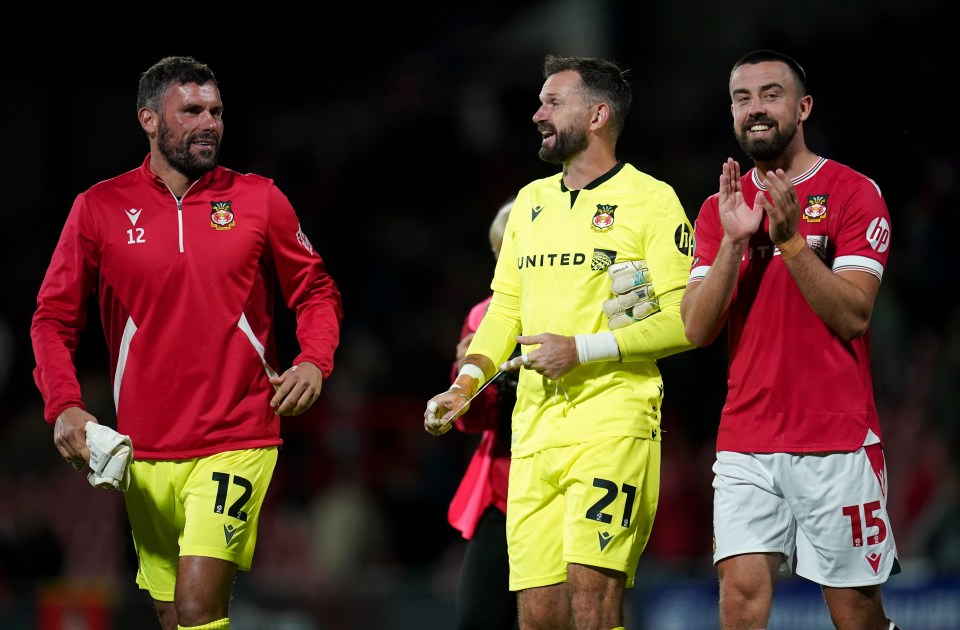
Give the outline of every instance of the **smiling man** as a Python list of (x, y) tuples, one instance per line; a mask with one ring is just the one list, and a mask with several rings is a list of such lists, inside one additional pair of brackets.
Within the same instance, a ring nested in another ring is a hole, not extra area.
[[(604, 59), (546, 56), (539, 107), (532, 118), (540, 135), (540, 159), (561, 166), (561, 173), (529, 183), (519, 191), (508, 220), (491, 287), (493, 298), (470, 344), (453, 388), (430, 399), (424, 414), (425, 430), (436, 435), (445, 432), (473, 394), (499, 370), (521, 367), (512, 424), (511, 457), (506, 519), (511, 590), (517, 591), (522, 629), (608, 630), (624, 626), (624, 590), (634, 585), (638, 562), (650, 536), (659, 496), (663, 383), (656, 361), (692, 347), (683, 334), (679, 308), (690, 264), (692, 230), (673, 187), (617, 159), (615, 148), (632, 103), (632, 92), (624, 70)], [(517, 342), (522, 345), (522, 357), (507, 361)]]
[(729, 338), (728, 394), (720, 415), (714, 469), (714, 560), (720, 579), (720, 619), (723, 630), (754, 630), (768, 627), (776, 578), (792, 572), (820, 584), (835, 627), (846, 630), (888, 630), (896, 626), (884, 614), (880, 586), (899, 569), (887, 504), (885, 459), (870, 370), (869, 323), (889, 252), (891, 219), (877, 183), (850, 168), (812, 152), (805, 144), (804, 127), (813, 107), (804, 70), (793, 58), (774, 51), (759, 49), (736, 61), (728, 80), (735, 138), (755, 165), (741, 177), (739, 164), (730, 157), (722, 166), (718, 191), (703, 203), (696, 222), (694, 262), (681, 308), (687, 337), (698, 346), (708, 345), (727, 325)]
[[(44, 418), (53, 425), (54, 442), (63, 458), (80, 470), (89, 458), (87, 439), (98, 420), (86, 410), (73, 361), (86, 321), (87, 299), (97, 295), (108, 349), (118, 432), (129, 437), (134, 455), (124, 496), (139, 564), (137, 583), (152, 596), (162, 628), (229, 629), (229, 602), (235, 573), (251, 568), (261, 508), (272, 477), (281, 440), (280, 417), (302, 414), (314, 403), (332, 369), (342, 318), (341, 293), (303, 231), (292, 205), (272, 180), (255, 174), (242, 174), (217, 165), (224, 127), (221, 94), (211, 68), (189, 57), (166, 57), (141, 74), (136, 112), (151, 149), (140, 167), (96, 184), (76, 197), (41, 285), (31, 331), (36, 362), (34, 377), (45, 403)], [(295, 312), (300, 352), (290, 368), (278, 374), (273, 311), (277, 283), (285, 304)]]

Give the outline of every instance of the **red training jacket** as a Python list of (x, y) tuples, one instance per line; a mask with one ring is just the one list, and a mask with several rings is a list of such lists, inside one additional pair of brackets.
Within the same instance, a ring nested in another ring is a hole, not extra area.
[(118, 432), (130, 435), (136, 459), (187, 459), (224, 451), (280, 445), (279, 417), (268, 404), (274, 392), (267, 371), (279, 370), (273, 328), (274, 292), (277, 278), (284, 302), (296, 315), (300, 352), (293, 363), (312, 362), (329, 378), (343, 318), (340, 291), (302, 230), (292, 205), (271, 179), (218, 167), (195, 182), (179, 202), (162, 180), (149, 171), (149, 154), (139, 168), (95, 185), (76, 197), (40, 288), (31, 333), (36, 362), (34, 379), (44, 399), (44, 417), (51, 424), (67, 406), (84, 407), (74, 361), (90, 294), (97, 295), (109, 356)]

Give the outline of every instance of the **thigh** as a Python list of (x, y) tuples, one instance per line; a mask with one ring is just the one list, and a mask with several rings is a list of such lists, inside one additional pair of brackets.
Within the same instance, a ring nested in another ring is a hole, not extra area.
[(626, 437), (597, 440), (574, 446), (551, 450), (550, 456), (557, 459), (550, 464), (562, 473), (558, 476), (565, 498), (563, 556), (564, 562), (617, 571), (624, 574), (627, 588), (633, 585), (639, 559), (650, 537), (659, 499), (660, 465), (660, 441)]
[(160, 602), (172, 602), (174, 598), (179, 554), (179, 540), (183, 525), (183, 512), (179, 494), (182, 481), (194, 464), (196, 460), (166, 461), (135, 460), (131, 465), (131, 483), (124, 495), (124, 501), (131, 527), (133, 541), (138, 560), (137, 585), (149, 592), (152, 598)]
[(800, 575), (822, 585), (833, 587), (856, 587), (882, 584), (890, 574), (899, 570), (896, 558), (897, 552), (888, 514), (882, 447), (876, 443), (853, 452), (793, 456), (794, 462), (784, 480), (791, 506), (798, 522), (796, 572)]
[(180, 546), (180, 555), (215, 558), (236, 564), (240, 570), (249, 570), (256, 545), (258, 524), (262, 506), (275, 468), (278, 453), (276, 447), (223, 452), (199, 459), (185, 482), (181, 491), (185, 520)]
[(713, 559), (715, 565), (726, 558), (744, 554), (779, 554), (783, 560), (779, 568), (780, 575), (785, 576), (791, 574), (796, 544), (796, 522), (779, 485), (778, 477), (782, 459), (790, 456), (778, 454), (756, 454), (719, 451), (713, 467), (714, 476), (713, 483), (714, 492), (713, 511), (714, 540)]
[(543, 459), (542, 453), (536, 453), (529, 456), (513, 459), (510, 465), (506, 523), (510, 571), (509, 588), (514, 591), (562, 583), (566, 581), (566, 564), (563, 559), (563, 526), (564, 513), (563, 498), (555, 479), (549, 478), (542, 465)]

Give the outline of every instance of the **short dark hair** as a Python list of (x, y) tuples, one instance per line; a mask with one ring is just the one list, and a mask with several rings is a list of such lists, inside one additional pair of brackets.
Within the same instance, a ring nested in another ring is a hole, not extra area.
[(157, 110), (164, 94), (171, 85), (178, 84), (194, 83), (200, 85), (210, 82), (216, 83), (216, 79), (212, 70), (206, 65), (189, 56), (168, 56), (159, 61), (142, 73), (140, 78), (137, 99), (137, 110), (145, 107)]
[(545, 59), (543, 73), (545, 79), (556, 73), (572, 70), (580, 74), (582, 94), (589, 100), (596, 102), (603, 101), (611, 106), (611, 128), (614, 138), (618, 137), (624, 127), (632, 102), (633, 94), (628, 78), (629, 70), (623, 70), (616, 63), (604, 59), (587, 57), (564, 57), (548, 54)]
[(767, 49), (760, 49), (749, 52), (735, 62), (731, 70), (730, 77), (740, 66), (747, 65), (751, 65), (766, 62), (780, 62), (786, 65), (794, 76), (800, 95), (807, 95), (807, 79), (806, 74), (802, 66), (793, 58), (785, 54), (775, 51)]

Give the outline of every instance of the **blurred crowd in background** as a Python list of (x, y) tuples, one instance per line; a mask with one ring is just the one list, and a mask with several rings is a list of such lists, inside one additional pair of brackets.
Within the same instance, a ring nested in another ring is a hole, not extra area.
[[(891, 512), (904, 572), (891, 580), (960, 579), (960, 304), (950, 263), (960, 212), (960, 144), (947, 93), (957, 56), (944, 2), (809, 2), (731, 6), (717, 2), (638, 3), (596, 0), (494, 1), (478, 6), (391, 7), (373, 15), (343, 8), (317, 26), (269, 15), (258, 33), (213, 29), (166, 37), (164, 26), (147, 33), (87, 33), (46, 42), (56, 63), (7, 54), (0, 107), (5, 126), (0, 162), (7, 181), (0, 344), (0, 628), (34, 628), (45, 611), (77, 598), (106, 605), (119, 628), (152, 627), (150, 602), (133, 585), (135, 562), (120, 495), (93, 489), (57, 455), (33, 380), (29, 327), (37, 290), (73, 198), (89, 185), (138, 166), (149, 149), (134, 108), (139, 73), (165, 54), (186, 54), (212, 65), (226, 105), (222, 165), (273, 177), (291, 199), (307, 233), (343, 292), (345, 317), (335, 370), (313, 410), (282, 422), (285, 442), (264, 514), (253, 571), (238, 578), (236, 624), (240, 628), (444, 628), (449, 620), (463, 540), (446, 522), (446, 509), (478, 437), (453, 431), (438, 439), (423, 432), (422, 415), (426, 400), (446, 385), (463, 316), (487, 292), (493, 268), (486, 231), (497, 208), (524, 183), (558, 171), (538, 158), (539, 137), (534, 124), (544, 53), (602, 56), (633, 69), (634, 106), (618, 148), (619, 158), (673, 185), (692, 221), (716, 183), (727, 155), (749, 166), (733, 138), (726, 85), (733, 60), (753, 48), (774, 48), (795, 56), (806, 68), (815, 108), (805, 127), (809, 147), (873, 177), (888, 200), (892, 221), (892, 250), (871, 325), (874, 382), (886, 446)], [(720, 343), (664, 360), (665, 399), (661, 502), (650, 545), (641, 560), (638, 592), (646, 579), (715, 580), (711, 562), (711, 468), (716, 425), (725, 390), (725, 346)], [(98, 313), (92, 304), (90, 324), (77, 358), (88, 409), (107, 425), (115, 421)], [(279, 310), (280, 357), (287, 363), (296, 352), (292, 315)]]

